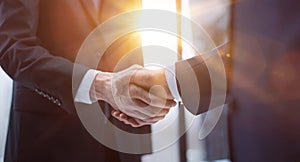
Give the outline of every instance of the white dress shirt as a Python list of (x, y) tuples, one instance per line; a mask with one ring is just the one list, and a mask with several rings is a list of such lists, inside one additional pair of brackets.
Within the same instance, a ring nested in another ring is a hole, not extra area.
[(90, 93), (91, 88), (93, 83), (96, 76), (99, 72), (99, 71), (91, 69), (87, 71), (87, 72), (83, 78), (77, 91), (75, 98), (75, 102), (78, 102), (87, 104), (91, 104), (95, 102), (97, 102), (91, 98)]
[(171, 66), (166, 69), (165, 70), (165, 75), (167, 83), (167, 84), (172, 95), (175, 99), (175, 100), (180, 101), (181, 101), (181, 98), (179, 93), (177, 84), (176, 77), (175, 65), (174, 65), (172, 66)]

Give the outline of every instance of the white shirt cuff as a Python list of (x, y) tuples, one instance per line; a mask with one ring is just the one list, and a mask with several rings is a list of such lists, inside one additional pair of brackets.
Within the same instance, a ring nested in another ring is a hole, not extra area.
[(178, 90), (176, 78), (175, 71), (175, 65), (168, 67), (165, 69), (165, 75), (168, 86), (170, 91), (172, 95), (175, 99), (175, 100), (180, 101), (181, 101), (181, 98)]
[(95, 102), (97, 102), (91, 98), (90, 93), (91, 87), (95, 78), (95, 77), (99, 72), (99, 71), (91, 69), (87, 71), (87, 72), (84, 76), (77, 91), (75, 98), (75, 102), (78, 102), (87, 104), (91, 104)]

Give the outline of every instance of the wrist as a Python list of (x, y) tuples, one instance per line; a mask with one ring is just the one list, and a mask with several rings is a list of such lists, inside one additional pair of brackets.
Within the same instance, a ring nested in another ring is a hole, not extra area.
[(156, 82), (155, 80), (156, 85), (158, 85), (162, 86), (165, 91), (167, 95), (167, 99), (174, 99), (169, 89), (170, 89), (169, 84), (168, 86), (166, 75), (165, 76), (166, 70), (164, 69), (158, 69), (160, 70), (156, 70), (156, 72), (154, 74), (154, 78), (156, 78)]
[(106, 97), (111, 96), (107, 94), (111, 94), (111, 85), (113, 73), (105, 72), (99, 72), (96, 76), (93, 83), (91, 91), (91, 96), (93, 96), (97, 100), (108, 101), (108, 98)]

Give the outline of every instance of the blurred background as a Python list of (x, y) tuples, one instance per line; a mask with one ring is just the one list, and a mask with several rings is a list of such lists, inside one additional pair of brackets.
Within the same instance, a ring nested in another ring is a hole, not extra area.
[[(197, 116), (185, 137), (185, 146), (181, 146), (180, 140), (163, 150), (143, 157), (143, 162), (170, 161), (175, 162), (179, 162), (182, 154), (180, 152), (184, 151), (188, 162), (213, 161), (227, 162), (229, 157), (227, 129), (226, 107), (217, 125), (209, 136), (201, 141), (198, 137), (200, 128), (202, 121), (202, 115)], [(182, 14), (192, 19), (204, 28), (210, 35), (213, 39), (217, 47), (227, 42), (227, 32), (229, 17), (229, 0), (182, 0)], [(0, 162), (2, 162), (3, 158), (8, 122), (11, 101), (12, 87), (12, 81), (0, 67)], [(176, 0), (143, 0), (143, 8), (160, 9), (176, 12)], [(167, 46), (175, 51), (177, 50), (177, 42), (172, 41), (168, 36), (160, 35), (162, 42), (168, 42)], [(172, 109), (172, 111), (168, 116), (168, 117), (156, 125), (151, 126), (153, 130), (158, 129), (159, 124), (170, 122), (173, 116), (178, 113), (179, 109)], [(144, 33), (142, 36), (144, 45), (150, 42), (155, 33)], [(183, 44), (183, 58), (187, 58), (191, 56), (189, 48)], [(158, 143), (164, 139), (153, 136), (152, 138), (153, 144)], [(185, 118), (188, 119), (192, 115), (185, 111)], [(169, 135), (179, 132), (179, 126), (177, 131), (175, 128)], [(145, 62), (147, 62), (147, 51), (145, 51)], [(204, 43), (196, 39), (194, 41), (198, 43)], [(184, 32), (190, 32), (192, 37), (192, 29)], [(172, 122), (175, 122), (179, 125), (178, 119)], [(178, 58), (174, 56), (173, 60)]]

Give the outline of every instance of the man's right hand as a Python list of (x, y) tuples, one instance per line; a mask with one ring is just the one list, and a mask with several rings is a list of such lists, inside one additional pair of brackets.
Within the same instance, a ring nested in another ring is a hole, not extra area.
[[(157, 96), (159, 96), (168, 100), (173, 100), (173, 96), (172, 96), (168, 86), (167, 79), (166, 81), (165, 69), (152, 70), (142, 69), (137, 71), (136, 70), (134, 77), (132, 78), (132, 82), (145, 89), (147, 89), (153, 94)], [(142, 120), (129, 116), (126, 114), (117, 110), (113, 110), (111, 113), (115, 118), (119, 120), (128, 125), (130, 125), (133, 127), (138, 127), (142, 126), (156, 123), (159, 120), (163, 120), (164, 116), (155, 119), (157, 120)]]
[(102, 72), (98, 73), (94, 81), (91, 92), (91, 96), (98, 100), (102, 100), (110, 104), (114, 109), (119, 111), (133, 118), (143, 121), (150, 124), (154, 123), (163, 118), (168, 113), (170, 108), (176, 105), (176, 103), (173, 98), (168, 89), (164, 88), (161, 84), (160, 80), (161, 78), (149, 70), (143, 69), (143, 67), (136, 65), (134, 65), (129, 68), (125, 70), (121, 71), (117, 73), (112, 73)]

